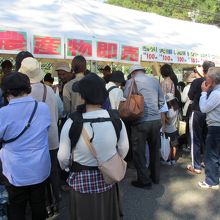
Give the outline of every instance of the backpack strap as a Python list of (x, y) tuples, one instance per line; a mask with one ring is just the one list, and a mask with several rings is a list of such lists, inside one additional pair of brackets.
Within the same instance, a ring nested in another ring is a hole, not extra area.
[(70, 128), (69, 133), (69, 137), (71, 141), (71, 153), (72, 151), (72, 150), (76, 145), (78, 141), (81, 134), (81, 133), (83, 126), (83, 120), (82, 113), (81, 113), (77, 111), (72, 113), (69, 116), (69, 117), (73, 122)]
[(114, 86), (110, 87), (107, 91), (109, 92), (116, 88), (119, 88), (117, 86)]
[(82, 131), (83, 125), (83, 123), (88, 122), (91, 124), (94, 123), (98, 123), (107, 121), (111, 121), (114, 127), (116, 134), (117, 138), (117, 142), (119, 140), (120, 136), (120, 132), (122, 128), (122, 122), (121, 122), (119, 114), (117, 110), (111, 110), (113, 109), (109, 110), (108, 111), (108, 112), (110, 116), (109, 118), (99, 117), (100, 118), (83, 119), (82, 114), (83, 113), (77, 112), (77, 111), (71, 114), (70, 113), (70, 117), (73, 122), (70, 128), (69, 133), (69, 137), (71, 141), (71, 153), (72, 151), (72, 150), (76, 145), (78, 141)]
[(120, 137), (120, 133), (122, 128), (122, 124), (119, 114), (118, 110), (113, 109), (109, 109), (108, 112), (110, 116), (110, 117), (112, 120), (113, 125), (116, 133), (117, 139), (117, 143)]
[(47, 89), (45, 84), (43, 84), (43, 87), (44, 89), (42, 102), (45, 102), (46, 101), (47, 93)]

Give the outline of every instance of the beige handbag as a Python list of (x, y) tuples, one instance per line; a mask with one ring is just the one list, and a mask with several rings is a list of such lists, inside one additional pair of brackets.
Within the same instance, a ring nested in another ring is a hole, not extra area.
[(134, 120), (140, 118), (144, 116), (144, 98), (142, 95), (138, 93), (137, 86), (134, 78), (132, 81), (131, 85), (129, 89), (129, 94), (126, 100), (127, 101), (122, 101), (120, 102), (118, 111), (121, 118), (127, 120)]
[(178, 123), (178, 131), (180, 136), (184, 134), (186, 134), (186, 122), (184, 121), (179, 120)]
[(105, 181), (107, 184), (112, 184), (121, 181), (124, 177), (126, 172), (127, 164), (120, 156), (118, 153), (118, 152), (109, 159), (106, 161), (102, 162), (98, 160), (97, 156), (96, 151), (92, 144), (89, 140), (89, 136), (86, 130), (83, 127), (82, 134), (83, 138), (87, 145), (90, 151), (96, 160), (97, 160), (99, 169), (103, 175), (103, 177)]

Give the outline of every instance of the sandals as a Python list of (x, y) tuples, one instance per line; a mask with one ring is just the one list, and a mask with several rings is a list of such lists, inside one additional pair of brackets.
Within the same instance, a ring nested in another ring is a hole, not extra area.
[(201, 170), (197, 169), (194, 169), (192, 165), (187, 165), (187, 171), (188, 171), (193, 174), (201, 174)]

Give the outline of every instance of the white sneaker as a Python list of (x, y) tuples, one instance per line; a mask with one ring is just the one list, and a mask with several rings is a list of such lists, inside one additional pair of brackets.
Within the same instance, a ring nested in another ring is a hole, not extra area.
[(205, 189), (212, 189), (219, 190), (219, 185), (208, 185), (205, 181), (201, 181), (199, 182), (198, 183), (199, 187)]

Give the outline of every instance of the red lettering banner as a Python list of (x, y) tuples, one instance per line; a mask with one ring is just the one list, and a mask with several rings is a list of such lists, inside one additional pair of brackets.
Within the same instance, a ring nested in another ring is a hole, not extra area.
[(26, 51), (27, 49), (27, 33), (25, 32), (12, 31), (8, 31), (0, 30), (0, 51), (3, 53), (17, 53), (20, 51)]
[(97, 58), (101, 58), (117, 60), (118, 54), (118, 44), (116, 43), (101, 42), (97, 42)]
[(139, 62), (139, 47), (128, 46), (126, 45), (121, 45), (121, 60), (124, 61), (135, 62)]
[(68, 58), (73, 57), (77, 55), (81, 55), (85, 57), (92, 57), (92, 40), (88, 40), (74, 39), (67, 39), (67, 54), (66, 54)]
[(35, 35), (33, 37), (33, 54), (36, 55), (40, 55), (37, 57), (48, 57), (46, 56), (55, 57), (62, 57), (63, 53), (63, 43), (61, 37), (40, 36)]

